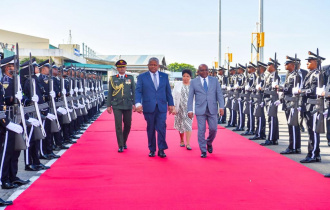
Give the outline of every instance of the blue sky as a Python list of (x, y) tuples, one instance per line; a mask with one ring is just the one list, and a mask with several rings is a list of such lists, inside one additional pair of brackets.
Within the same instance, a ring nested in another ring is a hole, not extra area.
[[(203, 62), (211, 66), (218, 55), (218, 0), (100, 0), (89, 1), (85, 0), (59, 0), (55, 1), (33, 0), (17, 0), (15, 1), (6, 1), (6, 11), (10, 12), (1, 24), (2, 29), (33, 35), (50, 39), (51, 44), (57, 45), (68, 41), (69, 30), (72, 29), (72, 42), (80, 44), (84, 42), (99, 54), (162, 54), (166, 56), (167, 63), (178, 62), (184, 62), (197, 66)], [(280, 63), (284, 62), (286, 55), (294, 56), (294, 52), (302, 59), (307, 58), (307, 50), (316, 51), (317, 46), (320, 50), (320, 54), (328, 59), (323, 64), (330, 64), (330, 0), (264, 0), (264, 30), (266, 35), (264, 53), (265, 60), (277, 52)], [(251, 33), (255, 32), (258, 19), (258, 0), (222, 0), (222, 54), (226, 53), (228, 46), (233, 55), (233, 62), (243, 64), (250, 61), (251, 53)]]

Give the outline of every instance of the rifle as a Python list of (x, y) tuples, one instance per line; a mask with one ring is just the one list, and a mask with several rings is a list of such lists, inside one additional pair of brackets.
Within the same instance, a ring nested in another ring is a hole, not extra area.
[[(316, 120), (316, 124), (314, 124), (313, 129), (316, 133), (325, 133), (324, 116), (324, 97), (322, 96), (320, 96), (316, 99), (312, 99), (308, 98), (307, 101), (307, 103), (316, 105), (315, 106), (314, 108), (311, 112), (312, 114), (319, 113), (318, 120)], [(315, 54), (310, 51), (308, 52), (309, 54), (314, 56), (317, 58), (318, 70), (320, 70), (320, 75), (322, 71), (321, 66), (321, 61), (326, 59), (320, 56), (319, 55), (319, 51), (317, 47), (317, 53)], [(324, 77), (319, 75), (319, 79), (318, 82), (319, 88), (323, 88), (324, 84)]]
[[(34, 104), (34, 106), (26, 107), (24, 109), (25, 113), (34, 112), (36, 113), (37, 119), (39, 122), (41, 131), (40, 133), (39, 127), (35, 127), (39, 129), (34, 130), (38, 132), (38, 134), (36, 135), (38, 139), (43, 139), (47, 136), (46, 135), (42, 121), (40, 111), (41, 108), (44, 108), (43, 105), (42, 105), (39, 110), (39, 106), (38, 102), (33, 102)], [(31, 54), (30, 52), (29, 59), (30, 57), (29, 64), (29, 77), (30, 93), (30, 97), (36, 96), (36, 83), (34, 78), (32, 78), (32, 59)], [(33, 70), (34, 72), (34, 69)]]
[[(61, 128), (58, 119), (56, 106), (54, 98), (50, 94), (49, 97), (49, 101), (50, 99), (49, 107), (49, 111), (54, 113), (53, 114), (55, 115), (56, 119), (56, 127), (53, 122), (51, 126), (52, 129), (52, 132), (55, 133), (61, 130)], [(54, 92), (54, 84), (52, 72), (52, 68), (51, 59), (49, 59), (50, 64), (49, 71), (48, 81), (49, 85), (49, 93)], [(53, 121), (51, 121), (52, 123)]]
[(75, 108), (74, 103), (73, 99), (74, 101), (73, 91), (74, 93), (73, 88), (73, 84), (72, 73), (73, 69), (72, 68), (72, 63), (71, 65), (70, 74), (68, 74), (68, 77), (70, 77), (70, 89), (69, 91), (70, 97), (68, 97), (68, 101), (72, 103), (70, 104), (73, 110), (71, 115), (71, 119), (74, 120), (78, 119), (77, 118), (77, 114)]
[(85, 97), (83, 87), (82, 85), (83, 79), (81, 76), (81, 73), (80, 75), (79, 90), (83, 89), (82, 90), (80, 94), (82, 95), (80, 95), (81, 97), (82, 103), (84, 106), (83, 110), (82, 108), (82, 113), (83, 115), (87, 115), (88, 114), (85, 101)]
[[(14, 113), (13, 119), (14, 123), (20, 124), (20, 122), (22, 122), (23, 128), (23, 135), (21, 134), (15, 133), (15, 150), (26, 150), (29, 145), (29, 139), (27, 134), (27, 130), (24, 112), (21, 100), (14, 97)], [(15, 94), (19, 92), (22, 94), (22, 91), (20, 83), (20, 77), (16, 75), (19, 70), (19, 54), (18, 43), (16, 43), (16, 54), (14, 57), (14, 71), (13, 76), (14, 92)], [(25, 138), (25, 142), (24, 144), (24, 140)]]
[[(67, 111), (67, 118), (68, 118), (66, 122), (65, 121), (63, 118), (63, 124), (69, 124), (71, 121), (71, 116), (69, 110), (67, 98), (65, 93), (64, 95), (63, 92), (66, 92), (64, 81), (63, 74), (63, 68), (61, 65), (60, 69), (61, 73), (60, 85), (61, 93), (60, 91), (61, 96), (60, 96), (62, 100), (64, 103), (65, 108)], [(63, 116), (64, 119), (66, 117)]]

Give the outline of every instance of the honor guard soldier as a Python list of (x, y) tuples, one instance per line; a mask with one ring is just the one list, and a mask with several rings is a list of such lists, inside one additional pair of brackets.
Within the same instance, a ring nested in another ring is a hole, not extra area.
[[(217, 75), (219, 83), (224, 95), (224, 98), (228, 97), (227, 96), (226, 91), (227, 93), (227, 81), (228, 83), (227, 79), (228, 79), (224, 74), (224, 72), (226, 69), (222, 67), (220, 67), (218, 71), (218, 75)], [(226, 109), (224, 109), (224, 115), (219, 115), (219, 117), (218, 124), (225, 124), (226, 122)]]
[(257, 77), (254, 86), (255, 87), (254, 92), (251, 97), (254, 98), (255, 102), (254, 101), (255, 106), (254, 115), (256, 119), (257, 123), (257, 126), (255, 132), (255, 136), (254, 136), (248, 139), (253, 140), (261, 140), (266, 138), (265, 129), (266, 123), (264, 111), (265, 102), (264, 101), (264, 96), (265, 78), (264, 74), (266, 70), (267, 66), (268, 65), (259, 61), (258, 60), (257, 67)]
[[(118, 152), (123, 152), (124, 149), (127, 149), (127, 139), (131, 128), (132, 114), (132, 108), (135, 112), (135, 86), (134, 77), (125, 73), (127, 64), (125, 60), (119, 60), (116, 62), (116, 66), (119, 73), (111, 77), (110, 76), (107, 104), (107, 110), (109, 114), (114, 113), (117, 140), (119, 149), (118, 148)], [(124, 125), (124, 129), (122, 129), (122, 122)]]
[(235, 101), (234, 96), (233, 90), (234, 92), (234, 86), (236, 82), (236, 67), (230, 67), (229, 73), (230, 73), (228, 80), (227, 91), (227, 99), (226, 108), (228, 108), (230, 113), (230, 116), (228, 120), (228, 125), (224, 127), (236, 127), (237, 119), (237, 113), (234, 109), (234, 105)]
[(242, 131), (244, 130), (245, 120), (245, 116), (243, 112), (243, 105), (242, 98), (239, 94), (244, 93), (244, 86), (246, 78), (244, 74), (246, 67), (240, 64), (237, 70), (237, 79), (234, 88), (237, 93), (235, 102), (236, 103), (238, 104), (238, 110), (237, 110), (239, 117), (238, 115), (238, 120), (237, 127), (232, 131)]
[(279, 133), (279, 125), (277, 113), (277, 108), (279, 104), (281, 104), (280, 100), (278, 98), (278, 94), (276, 88), (276, 87), (279, 83), (280, 79), (277, 72), (277, 66), (280, 65), (277, 61), (276, 58), (276, 53), (275, 55), (275, 59), (270, 59), (270, 60), (267, 65), (268, 65), (267, 70), (269, 73), (268, 77), (266, 78), (265, 85), (264, 98), (268, 98), (269, 99), (268, 110), (268, 120), (269, 130), (268, 139), (263, 143), (260, 144), (263, 146), (274, 145), (278, 145)]
[[(317, 96), (322, 94), (323, 90), (324, 80), (324, 76), (321, 70), (321, 63), (325, 58), (320, 57), (317, 49), (317, 54), (309, 52), (310, 56), (306, 59), (307, 61), (307, 67), (309, 71), (304, 80), (302, 89), (297, 91), (302, 94), (301, 101), (301, 110), (304, 114), (307, 126), (309, 136), (308, 149), (308, 153), (305, 159), (299, 161), (302, 163), (321, 162), (320, 150), (319, 146), (320, 142), (320, 133), (324, 133), (324, 123), (323, 114), (324, 110), (317, 110), (323, 107), (324, 100), (322, 96)], [(318, 100), (321, 102), (317, 105), (311, 101), (311, 99), (315, 101)]]
[(298, 64), (300, 61), (300, 59), (287, 56), (287, 59), (285, 63), (285, 68), (288, 72), (285, 82), (283, 87), (278, 85), (277, 86), (278, 91), (283, 93), (281, 100), (282, 104), (282, 109), (285, 113), (287, 120), (288, 127), (289, 133), (289, 145), (286, 150), (281, 152), (281, 154), (301, 154), (301, 138), (299, 118), (299, 110), (301, 109), (299, 105), (299, 97), (298, 92), (293, 92), (294, 88), (300, 89), (300, 84), (302, 84), (302, 78), (298, 72)]
[(15, 70), (14, 63), (15, 56), (12, 56), (1, 60), (1, 68), (3, 75), (0, 86), (0, 101), (1, 111), (5, 111), (6, 117), (0, 120), (0, 130), (1, 152), (1, 162), (0, 173), (1, 183), (2, 189), (11, 189), (26, 184), (30, 182), (29, 180), (22, 180), (17, 177), (18, 167), (18, 159), (20, 155), (20, 150), (18, 151), (15, 150), (15, 134), (21, 134), (23, 130), (22, 126), (12, 122), (16, 117), (14, 115), (14, 111), (13, 107), (15, 98), (14, 87), (13, 75)]
[(245, 100), (245, 106), (244, 113), (247, 114), (248, 119), (247, 124), (247, 128), (246, 132), (245, 132), (240, 135), (254, 135), (255, 125), (255, 120), (254, 113), (253, 115), (254, 109), (253, 98), (251, 98), (252, 89), (253, 90), (255, 89), (256, 73), (255, 74), (256, 68), (257, 66), (254, 64), (250, 62), (248, 66), (247, 67), (247, 76), (245, 86), (245, 95), (247, 96)]

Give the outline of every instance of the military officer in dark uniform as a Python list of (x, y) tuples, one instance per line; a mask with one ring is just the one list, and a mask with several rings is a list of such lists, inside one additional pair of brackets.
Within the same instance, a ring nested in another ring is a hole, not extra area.
[(264, 139), (266, 138), (265, 129), (266, 122), (265, 118), (264, 109), (265, 103), (263, 98), (264, 92), (265, 81), (264, 74), (266, 70), (267, 66), (268, 65), (259, 61), (258, 60), (257, 67), (257, 77), (254, 86), (255, 87), (254, 92), (260, 99), (259, 102), (257, 98), (255, 100), (255, 108), (254, 115), (255, 117), (257, 122), (257, 126), (255, 132), (255, 136), (254, 136), (248, 139), (253, 140), (259, 140)]
[[(15, 99), (16, 93), (14, 93), (14, 86), (13, 75), (15, 70), (14, 63), (15, 55), (1, 60), (1, 68), (3, 75), (2, 80), (1, 78), (0, 93), (1, 111), (6, 111), (6, 118), (1, 119), (1, 129), (0, 133), (1, 145), (1, 162), (0, 173), (1, 183), (2, 189), (11, 189), (29, 183), (29, 180), (22, 180), (17, 177), (18, 167), (18, 160), (21, 151), (15, 151), (15, 134), (24, 132), (21, 126), (10, 121), (14, 119), (13, 107)], [(18, 97), (22, 98), (22, 95)]]
[(244, 86), (246, 78), (244, 74), (246, 67), (240, 64), (237, 70), (237, 80), (235, 85), (234, 88), (238, 93), (238, 99), (237, 97), (235, 103), (238, 103), (238, 112), (237, 110), (238, 116), (238, 120), (237, 127), (232, 131), (242, 131), (244, 130), (245, 120), (245, 116), (243, 112), (243, 105), (242, 98), (240, 95), (240, 93), (244, 93)]
[[(273, 100), (272, 98), (270, 104), (269, 102), (269, 107), (274, 106), (276, 106), (276, 116), (270, 116), (268, 112), (268, 118), (269, 132), (268, 139), (263, 143), (260, 144), (263, 146), (274, 145), (278, 145), (279, 133), (279, 125), (277, 113), (277, 106), (282, 103), (278, 100), (274, 101)], [(277, 73), (277, 70), (275, 66), (281, 65), (278, 62), (271, 59), (268, 63), (267, 72), (268, 70), (269, 74), (265, 82), (265, 89), (269, 90), (276, 91), (274, 88), (279, 84), (280, 78)], [(272, 97), (270, 95), (266, 94), (264, 94), (264, 98), (268, 97), (268, 98)]]
[(285, 100), (285, 96), (293, 97), (292, 96), (298, 97), (294, 91), (296, 88), (300, 89), (300, 85), (303, 81), (296, 69), (297, 63), (301, 61), (298, 59), (292, 59), (291, 57), (287, 57), (285, 64), (285, 69), (288, 70), (288, 73), (283, 87), (278, 85), (277, 86), (278, 91), (283, 93), (281, 100), (282, 104), (282, 109), (285, 113), (288, 122), (289, 138), (289, 145), (286, 150), (281, 152), (281, 154), (301, 154), (301, 136), (299, 123), (295, 126), (289, 124), (289, 120), (297, 114), (297, 122), (299, 113), (298, 115), (299, 110), (295, 110), (294, 107), (290, 108), (293, 102)]
[(224, 127), (236, 127), (237, 119), (237, 114), (236, 110), (233, 109), (235, 99), (234, 98), (233, 93), (233, 89), (236, 82), (236, 76), (237, 78), (236, 71), (236, 67), (230, 67), (229, 73), (230, 73), (228, 80), (227, 91), (228, 91), (228, 95), (227, 99), (226, 108), (228, 108), (230, 113), (230, 116), (228, 120), (228, 125)]
[[(217, 75), (220, 86), (224, 93), (228, 92), (227, 91), (227, 81), (228, 83), (227, 79), (228, 79), (224, 74), (224, 72), (226, 69), (222, 67), (220, 67), (218, 71), (218, 75)], [(220, 114), (219, 117), (218, 124), (225, 124), (226, 122), (226, 109), (224, 109), (224, 114), (221, 116)], [(226, 94), (225, 93), (224, 98), (228, 95)]]
[(315, 131), (317, 118), (320, 116), (319, 113), (311, 113), (316, 105), (307, 102), (308, 98), (315, 99), (317, 98), (317, 89), (324, 85), (323, 79), (324, 75), (320, 69), (318, 69), (318, 65), (320, 65), (321, 60), (317, 60), (319, 59), (311, 54), (307, 59), (307, 67), (309, 71), (304, 80), (302, 89), (298, 91), (302, 94), (301, 101), (301, 110), (304, 114), (307, 126), (308, 134), (309, 134), (308, 151), (306, 158), (300, 161), (302, 163), (321, 162), (320, 150), (319, 146), (320, 142), (320, 134)]
[[(253, 98), (250, 98), (250, 101), (245, 101), (246, 105), (248, 109), (247, 112), (248, 112), (247, 117), (248, 117), (247, 124), (247, 131), (240, 135), (254, 135), (255, 127), (255, 118), (253, 113), (254, 109)], [(250, 62), (247, 67), (248, 74), (247, 76), (245, 89), (245, 93), (247, 94), (251, 94), (253, 89), (255, 88), (256, 75), (255, 71), (257, 66), (254, 64)]]
[[(110, 115), (113, 109), (115, 120), (116, 133), (118, 145), (119, 147), (118, 152), (123, 152), (124, 149), (127, 149), (127, 139), (130, 131), (132, 118), (132, 108), (135, 112), (135, 84), (133, 76), (125, 74), (127, 62), (123, 60), (116, 61), (116, 66), (119, 74), (110, 77), (108, 96), (107, 103), (107, 110)], [(124, 131), (122, 128), (122, 120), (124, 124)]]

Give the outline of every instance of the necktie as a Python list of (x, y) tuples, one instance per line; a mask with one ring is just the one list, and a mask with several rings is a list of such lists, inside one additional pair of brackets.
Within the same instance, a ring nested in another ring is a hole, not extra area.
[(206, 92), (208, 91), (208, 88), (207, 83), (205, 77), (204, 79), (204, 84), (203, 85)]
[(153, 74), (154, 76), (153, 80), (156, 91), (158, 89), (158, 85), (156, 75), (156, 73)]

